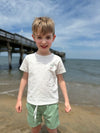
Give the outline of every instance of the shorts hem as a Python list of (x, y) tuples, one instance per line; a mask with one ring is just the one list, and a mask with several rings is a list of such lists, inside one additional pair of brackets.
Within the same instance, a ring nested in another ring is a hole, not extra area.
[(56, 125), (58, 126), (53, 127), (49, 126), (50, 125), (45, 124), (47, 128), (52, 129), (57, 129), (60, 124), (60, 122)]
[(37, 125), (32, 125), (28, 123), (28, 125), (32, 128), (34, 128), (40, 125), (41, 125), (41, 123), (35, 124)]

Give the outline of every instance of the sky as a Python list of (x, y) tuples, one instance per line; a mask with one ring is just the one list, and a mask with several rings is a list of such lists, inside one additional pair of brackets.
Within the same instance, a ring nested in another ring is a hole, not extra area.
[(54, 20), (55, 24), (56, 38), (51, 48), (66, 53), (66, 58), (70, 58), (91, 59), (100, 59), (100, 0), (0, 0), (0, 28), (6, 30), (10, 32), (19, 34), (26, 37), (30, 39), (32, 39), (32, 31), (31, 29), (33, 20), (37, 17), (43, 16), (47, 16), (52, 18)]

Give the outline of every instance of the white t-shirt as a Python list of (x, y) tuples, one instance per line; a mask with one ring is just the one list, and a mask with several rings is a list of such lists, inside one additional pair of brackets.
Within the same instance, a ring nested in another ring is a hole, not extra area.
[(34, 105), (45, 105), (57, 103), (59, 99), (58, 94), (58, 89), (57, 74), (61, 74), (65, 72), (66, 72), (65, 68), (62, 61), (60, 57), (52, 53), (50, 55), (44, 56), (40, 55), (35, 52), (35, 53), (27, 55), (23, 61), (21, 65), (20, 70), (25, 71), (23, 72), (28, 72), (28, 85), (27, 98), (27, 102)]

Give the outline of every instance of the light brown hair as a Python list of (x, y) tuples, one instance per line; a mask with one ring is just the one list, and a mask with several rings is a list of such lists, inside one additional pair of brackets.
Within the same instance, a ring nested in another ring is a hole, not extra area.
[(32, 29), (33, 35), (40, 34), (44, 35), (48, 33), (52, 33), (54, 36), (55, 32), (55, 26), (54, 22), (51, 18), (47, 17), (39, 17), (35, 18), (35, 19), (32, 24)]

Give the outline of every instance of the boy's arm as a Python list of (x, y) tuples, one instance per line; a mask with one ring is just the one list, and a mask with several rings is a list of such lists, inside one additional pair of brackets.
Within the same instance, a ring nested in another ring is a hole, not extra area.
[(15, 107), (17, 112), (20, 113), (22, 110), (22, 98), (23, 92), (27, 83), (28, 79), (28, 73), (26, 72), (24, 72), (20, 83), (19, 91), (17, 100), (16, 107)]
[(71, 106), (70, 105), (68, 96), (67, 91), (67, 87), (64, 79), (62, 74), (58, 74), (57, 76), (59, 85), (61, 89), (62, 93), (64, 97), (65, 103), (65, 111), (67, 112), (71, 111)]

